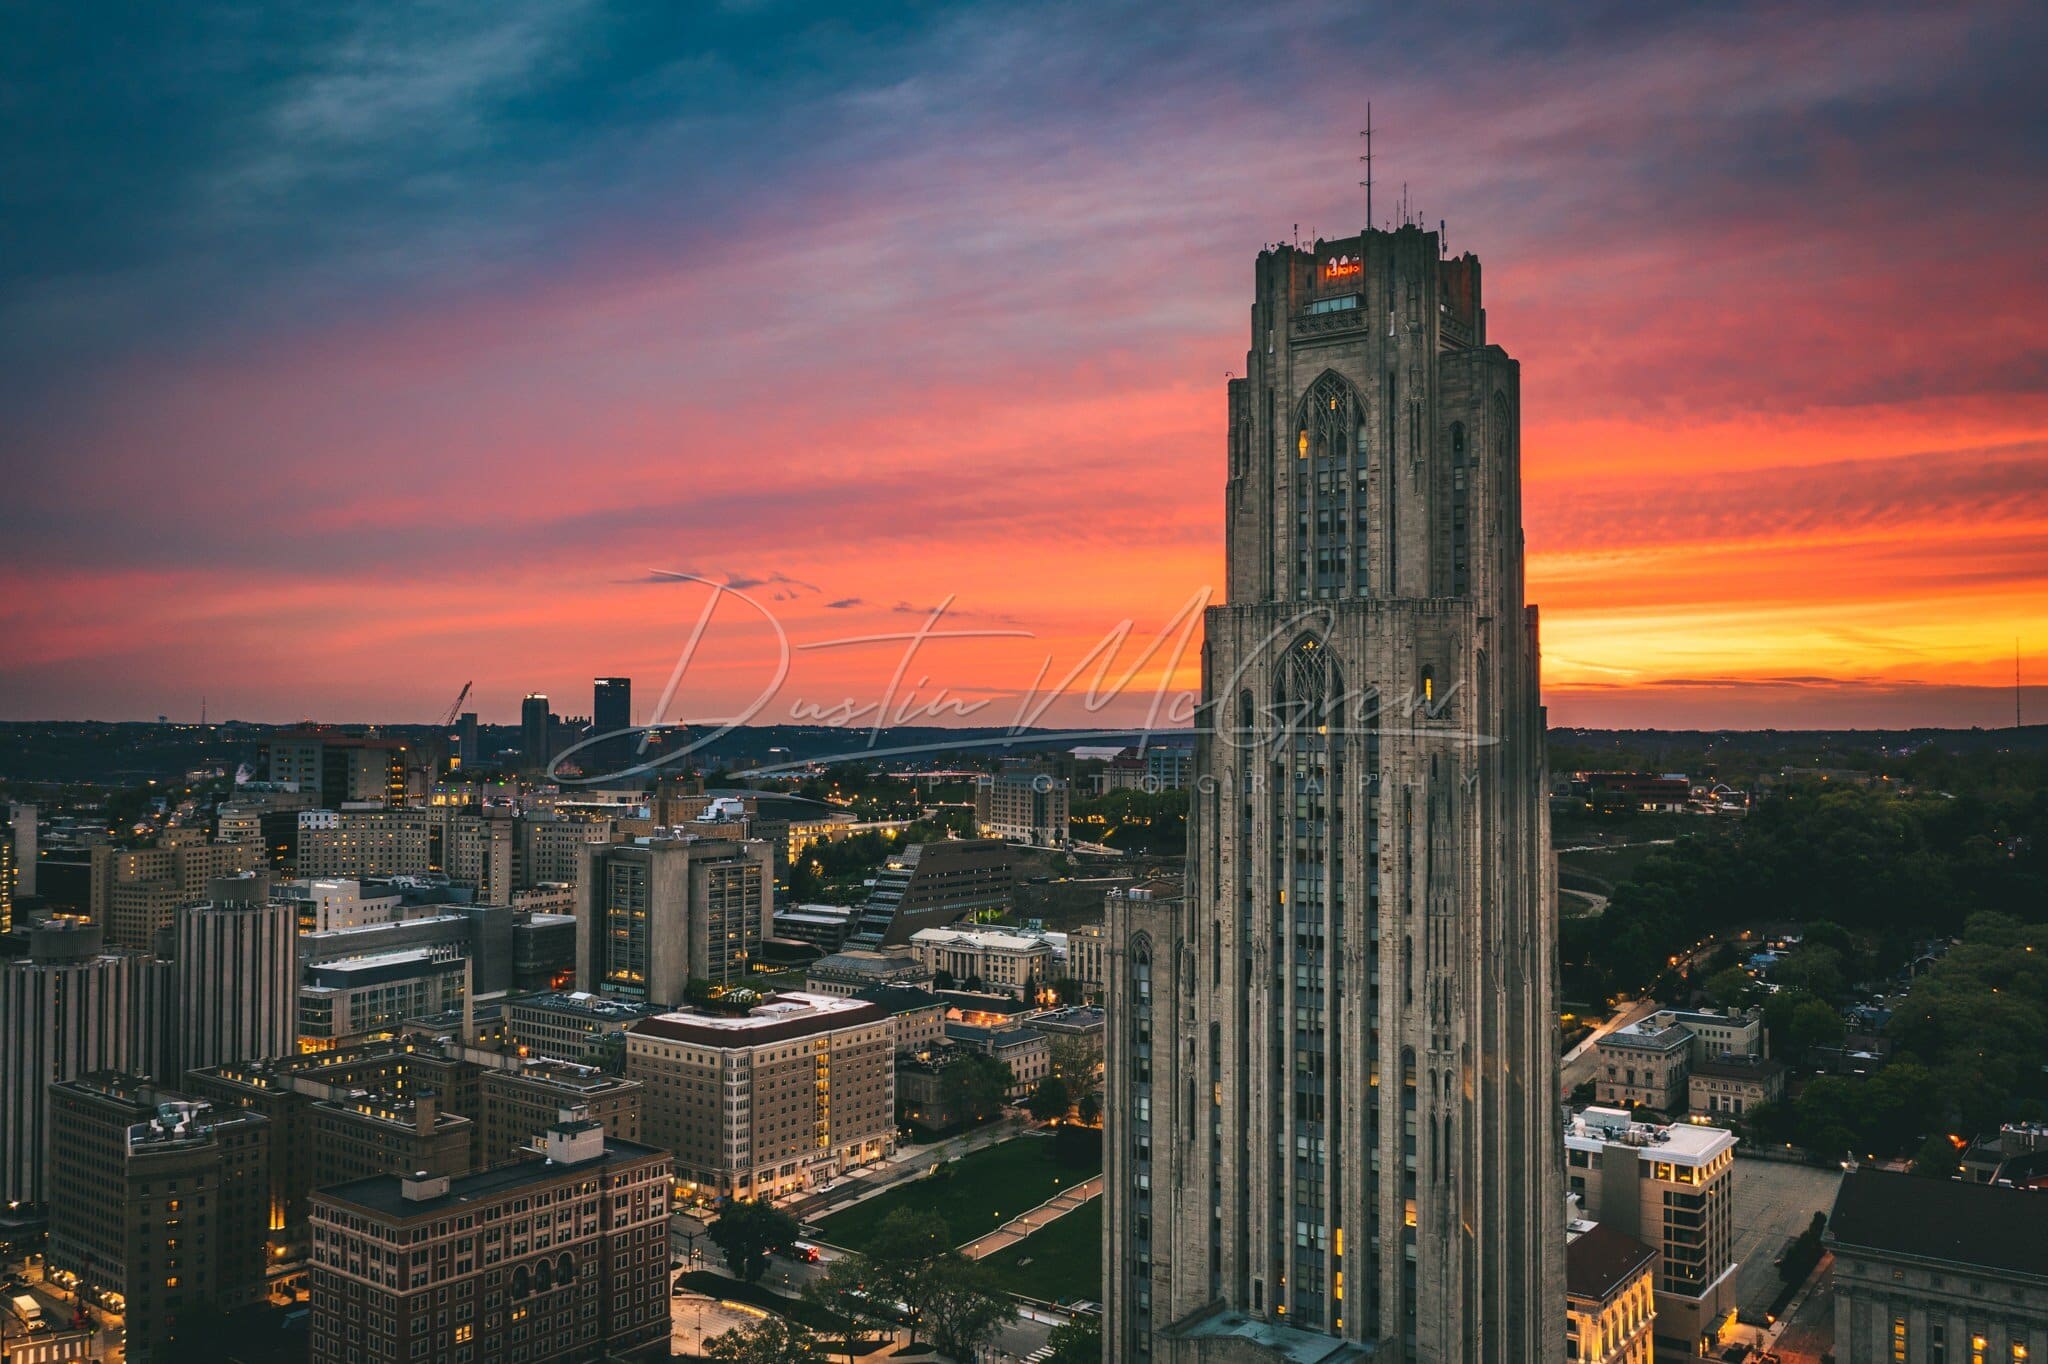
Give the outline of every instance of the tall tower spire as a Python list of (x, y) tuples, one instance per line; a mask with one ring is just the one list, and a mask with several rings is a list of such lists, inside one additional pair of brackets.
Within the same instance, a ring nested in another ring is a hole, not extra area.
[(1535, 612), (1523, 602), (1517, 363), (1485, 338), (1476, 258), (1443, 259), (1435, 234), (1407, 227), (1259, 255), (1246, 376), (1228, 382), (1227, 603), (1207, 612), (1202, 713), (1184, 890), (1110, 897), (1107, 1355), (1116, 1360), (1195, 1360), (1220, 1333), (1280, 1358), (1550, 1364), (1563, 1349), (1563, 1158), (1557, 1077), (1556, 946)]

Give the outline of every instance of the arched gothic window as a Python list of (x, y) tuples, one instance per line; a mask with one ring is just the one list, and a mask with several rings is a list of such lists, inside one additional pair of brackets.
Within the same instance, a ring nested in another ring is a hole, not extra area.
[(1365, 528), (1360, 514), (1365, 486), (1362, 432), (1363, 408), (1352, 385), (1335, 371), (1324, 371), (1304, 394), (1297, 412), (1295, 439), (1297, 462), (1295, 509), (1297, 537), (1295, 596), (1331, 598), (1362, 592), (1365, 584)]
[(1465, 596), (1470, 587), (1469, 562), (1469, 492), (1470, 475), (1467, 436), (1464, 424), (1460, 422), (1451, 425), (1451, 591), (1453, 596)]

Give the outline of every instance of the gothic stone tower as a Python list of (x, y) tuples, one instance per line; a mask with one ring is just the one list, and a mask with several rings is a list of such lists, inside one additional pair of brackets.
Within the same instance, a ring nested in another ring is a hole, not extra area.
[(1556, 944), (1535, 610), (1524, 603), (1516, 362), (1485, 339), (1478, 260), (1442, 257), (1437, 234), (1409, 227), (1259, 255), (1247, 371), (1229, 384), (1228, 603), (1207, 612), (1201, 736), (1184, 898), (1111, 897), (1106, 1354), (1113, 1360), (1379, 1359), (1531, 1364), (1562, 1359), (1564, 1334), (1562, 1145), (1557, 1085)]

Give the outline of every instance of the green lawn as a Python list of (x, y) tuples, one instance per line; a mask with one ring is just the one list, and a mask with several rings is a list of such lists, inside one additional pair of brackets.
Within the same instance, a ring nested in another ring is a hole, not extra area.
[(917, 1178), (819, 1222), (820, 1239), (837, 1246), (860, 1251), (885, 1218), (899, 1208), (938, 1213), (947, 1220), (951, 1244), (961, 1245), (1054, 1196), (1059, 1191), (1100, 1172), (1099, 1156), (1085, 1165), (1061, 1165), (1054, 1160), (1052, 1139), (1039, 1136), (1023, 1136), (969, 1154), (949, 1163), (950, 1176)]
[(1102, 1265), (1103, 1199), (1098, 1197), (1009, 1248), (988, 1257), (986, 1263), (999, 1270), (1006, 1286), (1014, 1293), (1046, 1301), (1065, 1299), (1101, 1300), (1103, 1294)]

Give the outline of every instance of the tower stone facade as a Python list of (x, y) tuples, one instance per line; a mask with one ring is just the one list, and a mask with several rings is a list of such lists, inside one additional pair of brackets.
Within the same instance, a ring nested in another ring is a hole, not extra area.
[(1555, 930), (1535, 610), (1524, 604), (1516, 362), (1486, 341), (1477, 258), (1445, 258), (1437, 234), (1409, 227), (1259, 255), (1246, 376), (1228, 383), (1228, 602), (1207, 612), (1202, 711), (1185, 896), (1111, 900), (1106, 1354), (1113, 1360), (1378, 1359), (1487, 1362), (1561, 1359), (1565, 1289)]

